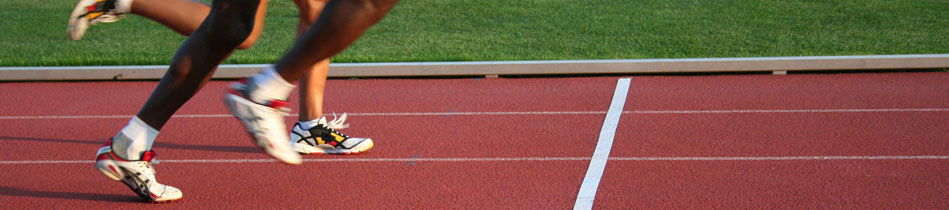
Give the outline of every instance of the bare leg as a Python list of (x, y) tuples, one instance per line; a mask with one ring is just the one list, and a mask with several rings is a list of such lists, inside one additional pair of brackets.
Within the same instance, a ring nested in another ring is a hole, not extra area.
[(307, 75), (300, 79), (300, 85), (299, 92), (301, 104), (300, 105), (300, 113), (297, 121), (309, 121), (317, 119), (323, 116), (322, 109), (324, 95), (325, 85), (327, 77), (330, 60), (325, 58), (324, 60), (316, 64)]
[(328, 3), (316, 22), (310, 28), (297, 42), (294, 46), (281, 60), (276, 63), (275, 68), (281, 77), (288, 82), (295, 82), (310, 71), (313, 65), (342, 51), (356, 40), (367, 29), (382, 19), (387, 12), (396, 4), (398, 0), (333, 0)]
[[(327, 58), (317, 62), (305, 76), (300, 79), (299, 96), (300, 94), (300, 113), (297, 120), (303, 122), (314, 120), (319, 118), (323, 115), (322, 110), (324, 91), (329, 67), (330, 59)], [(294, 0), (300, 12), (300, 21), (297, 28), (297, 36), (298, 38), (304, 34), (317, 19), (326, 4), (327, 0)]]
[(211, 6), (203, 2), (187, 0), (132, 0), (131, 14), (141, 15), (164, 25), (183, 35), (187, 36), (194, 32), (209, 13), (211, 9)]
[(136, 116), (153, 128), (160, 130), (170, 117), (202, 87), (210, 78), (217, 66), (232, 53), (234, 49), (248, 38), (256, 27), (262, 23), (255, 24), (259, 5), (266, 4), (266, 0), (257, 1), (247, 0), (232, 1), (218, 0), (213, 3), (210, 14), (194, 32), (179, 48), (173, 57), (169, 69), (145, 104)]
[[(148, 18), (162, 24), (183, 35), (188, 36), (196, 30), (211, 10), (211, 6), (203, 2), (188, 0), (133, 0), (131, 9), (131, 13)], [(237, 48), (244, 49), (251, 47), (258, 38), (262, 30), (263, 22), (266, 12), (267, 1), (261, 1), (258, 7), (257, 13), (255, 17), (255, 22), (260, 23), (254, 25), (254, 29), (250, 36)]]
[(159, 184), (155, 179), (154, 169), (149, 165), (155, 153), (149, 152), (151, 144), (158, 132), (172, 115), (206, 83), (218, 65), (239, 45), (247, 39), (255, 28), (255, 14), (261, 1), (241, 0), (215, 0), (208, 16), (184, 43), (178, 49), (173, 57), (168, 71), (137, 115), (110, 141), (111, 145), (102, 147), (97, 154), (96, 167), (112, 180), (119, 181), (123, 177), (134, 181), (125, 183), (139, 195), (149, 201), (156, 202), (177, 200), (182, 197), (181, 191), (174, 187)]
[[(307, 130), (316, 137), (305, 145), (289, 138), (283, 120), (282, 108), (286, 105), (285, 101), (295, 86), (291, 84), (305, 75), (315, 76), (311, 72), (317, 63), (327, 59), (343, 50), (359, 37), (368, 28), (380, 20), (395, 4), (398, 0), (330, 0), (323, 9), (316, 21), (297, 41), (294, 46), (274, 67), (265, 69), (242, 83), (237, 84), (231, 93), (226, 94), (225, 101), (231, 111), (245, 126), (260, 147), (272, 156), (285, 163), (296, 165), (303, 163), (299, 153), (310, 154), (317, 152), (347, 154), (359, 153), (370, 149), (373, 144), (369, 138), (350, 138), (333, 129), (345, 127), (341, 122), (326, 124), (325, 120), (320, 120), (320, 124)], [(318, 150), (317, 145), (327, 145), (334, 148)], [(304, 91), (303, 96), (315, 95)], [(320, 80), (325, 80), (325, 76), (318, 75)], [(300, 127), (294, 127), (295, 132)], [(321, 93), (323, 88), (319, 88)]]
[[(140, 15), (160, 23), (187, 37), (197, 28), (210, 11), (210, 6), (203, 2), (188, 0), (134, 0), (132, 4), (132, 14)], [(329, 59), (324, 59), (313, 66), (307, 76), (301, 79), (299, 92), (301, 97), (299, 121), (307, 121), (316, 119), (322, 116), (322, 110), (323, 92), (328, 71)], [(300, 20), (297, 30), (298, 38), (313, 25), (328, 0), (294, 0), (300, 12)], [(251, 47), (259, 36), (262, 28), (262, 24), (255, 24), (252, 35), (237, 48), (243, 49)], [(257, 12), (256, 22), (262, 23), (265, 14), (266, 2), (262, 2)]]

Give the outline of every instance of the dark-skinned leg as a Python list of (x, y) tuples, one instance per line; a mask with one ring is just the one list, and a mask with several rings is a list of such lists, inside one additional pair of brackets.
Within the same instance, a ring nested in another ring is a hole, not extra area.
[(254, 17), (259, 1), (223, 0), (215, 0), (212, 6), (211, 12), (201, 25), (179, 48), (173, 58), (170, 68), (138, 114), (112, 140), (110, 145), (103, 145), (96, 154), (96, 168), (107, 177), (126, 185), (146, 201), (155, 202), (167, 202), (181, 199), (183, 193), (177, 188), (159, 183), (156, 179), (154, 168), (150, 167), (155, 153), (150, 150), (151, 144), (161, 128), (176, 110), (195, 94), (206, 82), (218, 64), (224, 59), (242, 42), (250, 35), (254, 25)]
[[(210, 78), (217, 66), (240, 44), (250, 35), (254, 27), (255, 16), (259, 1), (243, 0), (228, 1), (224, 0), (218, 0), (213, 3), (210, 15), (203, 21), (201, 25), (179, 48), (173, 57), (168, 71), (136, 116), (140, 120), (155, 130), (160, 130), (173, 114), (199, 90)], [(137, 152), (141, 152), (150, 148), (153, 139), (141, 140), (136, 136), (131, 136), (132, 141), (124, 141), (130, 138), (116, 138), (113, 144), (116, 150), (128, 149), (129, 151), (115, 152), (123, 158), (135, 158)]]
[(275, 69), (283, 79), (291, 83), (296, 81), (309, 72), (314, 64), (337, 54), (353, 43), (363, 32), (383, 18), (399, 0), (332, 0), (325, 7), (317, 20), (306, 33), (301, 36), (291, 50), (280, 60), (275, 65)]

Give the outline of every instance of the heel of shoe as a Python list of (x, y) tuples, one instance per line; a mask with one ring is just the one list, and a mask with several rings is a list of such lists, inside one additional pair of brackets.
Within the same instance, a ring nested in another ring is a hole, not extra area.
[[(104, 153), (97, 158), (96, 165), (96, 169), (98, 170), (107, 177), (115, 181), (120, 181), (121, 178), (125, 175), (121, 173), (115, 165), (110, 163), (110, 159), (109, 161), (107, 156), (106, 158)], [(102, 159), (104, 156), (105, 160)]]

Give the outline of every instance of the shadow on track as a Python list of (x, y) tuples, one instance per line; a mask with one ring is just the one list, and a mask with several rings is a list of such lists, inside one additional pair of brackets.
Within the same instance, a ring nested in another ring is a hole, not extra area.
[(128, 195), (106, 194), (96, 193), (70, 192), (62, 192), (44, 191), (23, 189), (14, 187), (10, 187), (0, 186), (0, 195), (10, 196), (29, 197), (40, 198), (63, 199), (98, 201), (116, 202), (125, 203), (143, 203), (142, 199), (134, 195)]
[[(169, 149), (200, 150), (203, 151), (226, 152), (241, 153), (261, 153), (260, 149), (253, 146), (223, 146), (201, 145), (179, 144), (173, 143), (155, 142), (152, 148)], [(99, 146), (105, 143), (105, 140), (94, 140), (72, 139), (60, 139), (44, 138), (22, 137), (0, 136), (0, 142), (11, 141), (33, 141), (42, 142), (65, 143), (88, 144)], [(99, 147), (89, 150), (93, 151)]]

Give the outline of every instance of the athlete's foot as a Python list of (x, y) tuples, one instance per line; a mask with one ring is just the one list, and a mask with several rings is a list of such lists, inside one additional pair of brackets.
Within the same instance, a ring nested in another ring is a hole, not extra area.
[(117, 156), (112, 150), (111, 146), (112, 140), (100, 147), (96, 155), (96, 168), (106, 176), (112, 180), (121, 182), (128, 186), (130, 189), (147, 202), (166, 202), (180, 200), (182, 197), (182, 192), (177, 188), (158, 183), (155, 177), (155, 170), (151, 163), (155, 155), (154, 151), (147, 151), (143, 153), (141, 160), (125, 160)]
[(124, 14), (130, 12), (131, 0), (80, 0), (75, 7), (71, 14), (67, 29), (70, 38), (74, 40), (80, 40), (89, 26), (100, 22), (105, 23), (118, 21)]
[(284, 101), (274, 100), (269, 101), (265, 104), (258, 104), (248, 99), (248, 93), (246, 81), (236, 83), (232, 84), (230, 92), (225, 97), (225, 103), (234, 116), (242, 122), (258, 147), (262, 148), (265, 152), (277, 159), (287, 164), (298, 165), (302, 163), (302, 159), (298, 153), (292, 149), (293, 147), (292, 143), (289, 139), (284, 122), (284, 117), (287, 113), (289, 103)]
[(350, 137), (337, 131), (337, 129), (342, 129), (349, 126), (345, 124), (346, 114), (343, 114), (341, 117), (328, 122), (325, 116), (318, 119), (316, 124), (311, 127), (306, 126), (304, 122), (297, 122), (294, 126), (290, 137), (295, 146), (294, 149), (298, 152), (304, 154), (336, 154), (345, 155), (362, 153), (373, 147), (373, 141), (369, 138), (360, 138)]

